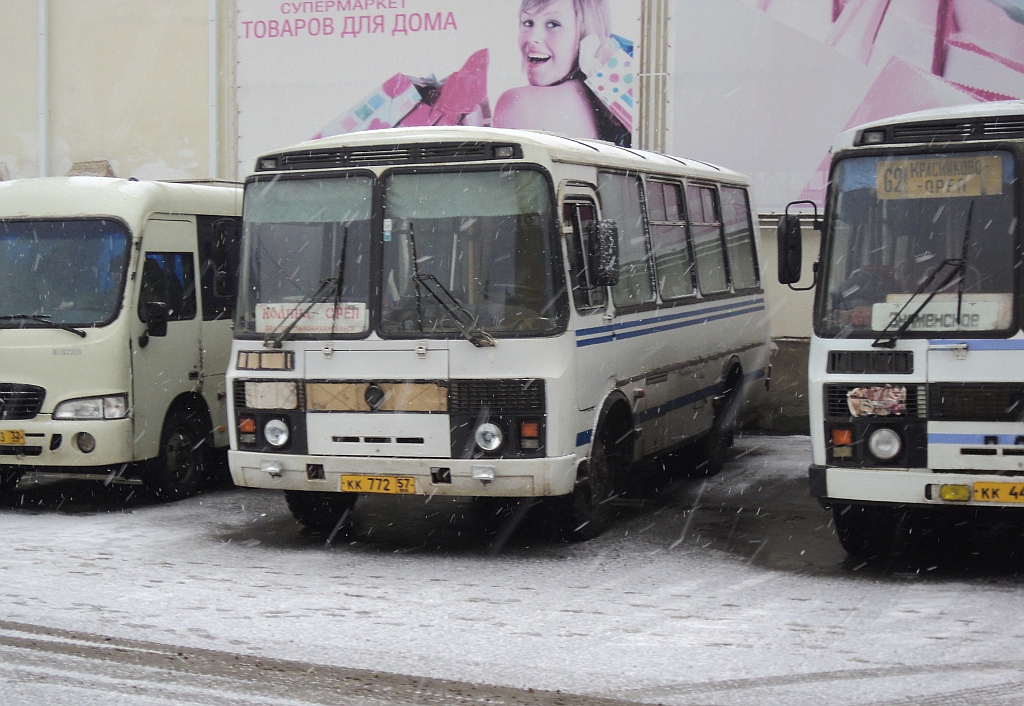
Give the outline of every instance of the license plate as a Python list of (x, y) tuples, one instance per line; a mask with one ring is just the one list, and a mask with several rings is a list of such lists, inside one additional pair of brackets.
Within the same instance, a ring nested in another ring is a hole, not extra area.
[(25, 445), (25, 438), (24, 431), (20, 430), (0, 430), (0, 445)]
[(987, 502), (1024, 503), (1024, 483), (986, 482), (974, 482), (973, 487), (973, 497), (974, 501)]
[(415, 494), (415, 481), (414, 477), (394, 476), (347, 475), (341, 475), (341, 490), (344, 492), (386, 494)]

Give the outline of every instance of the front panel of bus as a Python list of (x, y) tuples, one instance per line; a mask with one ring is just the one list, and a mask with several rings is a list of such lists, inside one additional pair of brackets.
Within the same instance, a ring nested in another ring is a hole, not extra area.
[(280, 489), (522, 496), (565, 494), (575, 479), (575, 397), (571, 391), (573, 344), (567, 332), (568, 303), (555, 216), (554, 188), (545, 169), (519, 164), (302, 171), (253, 176), (246, 185), (244, 248), (235, 343), (231, 370), (231, 471), (236, 484)]
[(899, 147), (853, 149), (837, 155), (833, 165), (809, 368), (813, 449), (812, 488), (822, 499), (914, 504), (1011, 505), (1023, 501), (1024, 481), (1024, 338), (1021, 333), (1021, 165), (1019, 148), (997, 142), (927, 149)]

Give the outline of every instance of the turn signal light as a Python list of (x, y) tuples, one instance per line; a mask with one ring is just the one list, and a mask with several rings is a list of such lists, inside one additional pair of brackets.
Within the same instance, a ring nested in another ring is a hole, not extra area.
[(971, 500), (971, 489), (969, 485), (955, 484), (944, 484), (940, 486), (939, 493), (940, 498), (945, 501), (956, 502), (965, 502)]

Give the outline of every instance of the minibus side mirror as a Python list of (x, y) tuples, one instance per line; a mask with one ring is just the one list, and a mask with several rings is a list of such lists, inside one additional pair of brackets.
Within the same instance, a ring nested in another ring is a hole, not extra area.
[(619, 279), (619, 263), (618, 230), (616, 222), (611, 220), (601, 220), (590, 224), (589, 240), (591, 249), (590, 256), (590, 267), (592, 278), (591, 284), (595, 286), (615, 286)]
[(140, 347), (147, 347), (150, 336), (163, 337), (167, 335), (168, 310), (168, 306), (165, 302), (155, 301), (145, 302), (146, 322), (146, 329), (139, 339)]
[(781, 284), (792, 284), (800, 281), (802, 269), (802, 235), (800, 221), (798, 215), (785, 215), (780, 218), (777, 228), (777, 249), (778, 279)]

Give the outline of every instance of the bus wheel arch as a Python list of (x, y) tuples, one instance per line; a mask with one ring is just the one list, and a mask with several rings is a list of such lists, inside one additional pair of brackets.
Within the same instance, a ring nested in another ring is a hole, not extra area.
[(618, 392), (614, 392), (605, 399), (595, 426), (588, 457), (577, 465), (577, 475), (573, 491), (562, 499), (564, 505), (562, 517), (564, 531), (570, 539), (578, 541), (596, 537), (606, 528), (611, 516), (610, 502), (620, 491), (627, 478), (633, 459), (636, 436), (631, 408), (625, 396)]
[(160, 433), (160, 440), (157, 456), (146, 462), (142, 480), (147, 488), (158, 500), (166, 502), (182, 499), (195, 494), (207, 479), (211, 460), (212, 420), (204, 400), (199, 395), (187, 394), (179, 397), (168, 408)]

